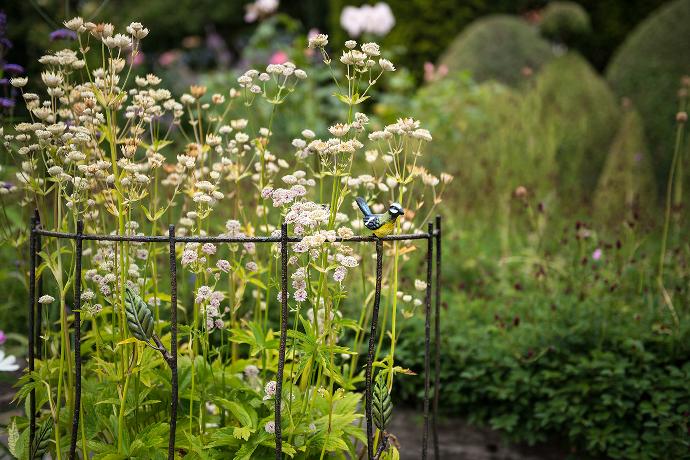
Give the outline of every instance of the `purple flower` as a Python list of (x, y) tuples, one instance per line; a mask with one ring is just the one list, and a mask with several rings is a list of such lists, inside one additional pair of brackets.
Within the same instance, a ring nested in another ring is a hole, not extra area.
[(21, 65), (10, 63), (4, 65), (4, 71), (10, 74), (22, 74), (24, 73), (24, 69)]
[(15, 106), (15, 101), (11, 99), (7, 98), (0, 98), (0, 107), (3, 108), (11, 108)]
[(602, 251), (600, 248), (596, 248), (592, 254), (592, 259), (596, 261), (598, 261), (601, 259), (602, 255)]
[(0, 345), (3, 345), (6, 341), (7, 338), (5, 333), (3, 332), (5, 331), (0, 330)]
[(77, 36), (76, 32), (65, 28), (61, 28), (54, 31), (50, 33), (50, 41), (67, 40), (76, 40)]

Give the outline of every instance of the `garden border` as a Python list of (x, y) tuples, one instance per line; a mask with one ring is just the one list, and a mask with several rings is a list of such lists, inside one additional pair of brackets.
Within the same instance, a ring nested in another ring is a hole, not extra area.
[[(282, 460), (281, 403), (287, 333), (288, 301), (288, 258), (287, 243), (302, 241), (300, 237), (288, 236), (287, 223), (282, 223), (280, 236), (237, 237), (219, 236), (175, 236), (175, 225), (169, 225), (168, 236), (140, 236), (83, 234), (83, 221), (77, 221), (76, 233), (55, 232), (42, 229), (38, 210), (34, 211), (30, 224), (29, 253), (30, 260), (29, 285), (28, 346), (28, 371), (33, 372), (35, 368), (35, 343), (39, 341), (41, 332), (41, 304), (36, 302), (42, 293), (42, 279), (37, 286), (36, 268), (43, 237), (76, 240), (74, 312), (75, 402), (72, 417), (72, 434), (70, 443), (69, 460), (75, 460), (81, 401), (81, 354), (80, 350), (81, 334), (81, 266), (83, 241), (109, 241), (118, 242), (169, 243), (169, 267), (171, 295), (171, 359), (168, 363), (171, 370), (171, 397), (168, 460), (174, 460), (178, 397), (177, 351), (177, 271), (176, 244), (192, 242), (205, 243), (281, 243), (281, 305), (279, 358), (276, 378), (275, 417), (276, 460)], [(422, 460), (427, 458), (429, 437), (431, 350), (431, 320), (432, 286), (435, 290), (434, 327), (434, 371), (432, 413), (433, 450), (435, 459), (439, 459), (438, 435), (437, 431), (438, 391), (440, 380), (440, 318), (441, 296), (441, 215), (436, 215), (435, 224), (429, 221), (427, 233), (389, 235), (382, 238), (371, 236), (357, 236), (350, 238), (336, 238), (335, 242), (353, 242), (376, 243), (376, 282), (365, 377), (365, 407), (368, 460), (377, 459), (381, 452), (373, 453), (374, 427), (372, 421), (372, 373), (382, 281), (383, 241), (398, 241), (427, 240), (426, 264), (427, 270), (425, 305), (424, 380), (424, 427), (422, 445)], [(36, 426), (36, 403), (35, 390), (30, 391), (30, 446), (35, 438)], [(433, 275), (434, 247), (436, 247), (435, 270), (435, 284)], [(39, 320), (34, 319), (37, 313)]]

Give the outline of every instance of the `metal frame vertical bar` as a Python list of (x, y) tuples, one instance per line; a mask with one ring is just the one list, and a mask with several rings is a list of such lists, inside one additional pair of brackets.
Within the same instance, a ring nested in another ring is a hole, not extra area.
[(175, 226), (170, 224), (168, 233), (169, 237), (169, 257), (170, 295), (171, 321), (171, 350), (170, 348), (171, 359), (169, 363), (171, 370), (171, 390), (170, 425), (168, 449), (168, 460), (174, 460), (176, 431), (178, 396), (178, 379), (177, 356), (177, 328), (178, 324), (177, 315), (177, 284), (176, 261), (176, 249)]
[(282, 389), (286, 348), (287, 332), (288, 300), (288, 229), (287, 223), (283, 223), (281, 227), (281, 301), (280, 328), (280, 338), (278, 366), (276, 380), (275, 409), (275, 416), (276, 460), (282, 460), (282, 432), (281, 419)]
[[(42, 345), (41, 341), (42, 325), (42, 304), (38, 303), (36, 305), (35, 328), (35, 336), (34, 340), (35, 348), (35, 358), (42, 359)], [(34, 253), (36, 258), (35, 265), (37, 268), (38, 264), (38, 256), (42, 249), (42, 239), (40, 234), (35, 234), (35, 249)], [(39, 299), (43, 294), (43, 277), (37, 274), (36, 285), (36, 298)], [(40, 228), (41, 223), (38, 209), (34, 209), (35, 225), (36, 228)]]
[(431, 305), (433, 247), (434, 245), (434, 226), (432, 222), (428, 222), (427, 251), (427, 272), (425, 304), (425, 331), (424, 354), (424, 427), (422, 445), (422, 459), (426, 460), (428, 447), (429, 423), (429, 401), (430, 379), (430, 327)]
[(370, 330), (367, 363), (365, 373), (365, 395), (366, 399), (365, 403), (367, 444), (368, 460), (373, 460), (374, 456), (374, 435), (372, 411), (372, 370), (375, 351), (377, 332), (380, 302), (382, 279), (383, 242), (380, 238), (375, 241), (376, 247), (376, 270), (375, 293)]
[[(29, 261), (30, 265), (29, 272), (29, 299), (28, 322), (28, 360), (29, 372), (34, 372), (34, 353), (35, 345), (34, 341), (35, 335), (35, 324), (36, 286), (36, 226), (37, 228), (36, 213), (31, 218), (30, 223), (29, 248)], [(29, 436), (30, 442), (32, 446), (35, 436), (36, 426), (36, 396), (35, 389), (32, 389), (29, 396), (30, 416), (30, 432)]]
[(441, 294), (441, 251), (442, 235), (441, 231), (442, 225), (442, 219), (440, 215), (436, 215), (436, 268), (434, 289), (435, 289), (434, 335), (434, 353), (435, 357), (434, 370), (433, 403), (432, 412), (433, 410), (432, 427), (433, 434), (434, 460), (440, 460), (437, 419), (438, 417), (439, 392), (440, 386), (440, 316)]
[(75, 244), (76, 255), (74, 289), (74, 305), (72, 310), (74, 317), (74, 345), (75, 377), (74, 402), (72, 422), (72, 430), (70, 446), (69, 457), (72, 460), (76, 458), (76, 447), (78, 436), (78, 431), (80, 414), (81, 396), (81, 375), (82, 365), (80, 345), (81, 341), (81, 323), (80, 319), (81, 299), (81, 285), (83, 234), (83, 221), (78, 219), (77, 224)]

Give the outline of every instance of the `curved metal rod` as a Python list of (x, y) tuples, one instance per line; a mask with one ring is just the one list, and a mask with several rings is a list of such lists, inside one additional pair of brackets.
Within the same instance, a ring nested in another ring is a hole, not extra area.
[(433, 420), (432, 425), (434, 449), (434, 460), (440, 460), (437, 420), (438, 416), (439, 393), (440, 387), (440, 318), (441, 296), (441, 248), (442, 244), (441, 225), (441, 215), (436, 215), (436, 230), (435, 234), (436, 240), (436, 276), (434, 288), (435, 292), (434, 334), (435, 360), (433, 398)]
[(169, 225), (169, 252), (170, 282), (171, 292), (170, 297), (171, 319), (171, 345), (170, 349), (171, 359), (169, 363), (171, 370), (171, 392), (170, 423), (168, 453), (168, 460), (174, 460), (178, 397), (178, 380), (177, 357), (177, 288), (176, 259), (175, 244), (176, 246), (175, 225)]
[(430, 378), (430, 327), (432, 283), (432, 268), (434, 237), (434, 232), (433, 223), (429, 222), (428, 227), (427, 264), (427, 272), (425, 304), (425, 331), (424, 354), (424, 427), (422, 445), (422, 460), (426, 460), (428, 447), (429, 423), (429, 400)]
[(275, 452), (276, 460), (282, 460), (282, 430), (281, 421), (282, 389), (287, 336), (288, 294), (288, 244), (287, 224), (283, 223), (281, 227), (281, 301), (280, 328), (280, 338), (278, 366), (276, 380), (275, 407), (275, 416), (274, 420), (275, 428), (276, 447)]
[(372, 412), (372, 369), (375, 352), (380, 302), (382, 279), (383, 241), (379, 238), (376, 242), (376, 271), (375, 292), (371, 323), (370, 329), (368, 353), (365, 374), (365, 406), (368, 460), (373, 460), (374, 456), (374, 430)]
[[(36, 302), (36, 260), (37, 256), (36, 245), (36, 233), (38, 222), (36, 212), (31, 219), (31, 226), (29, 240), (29, 261), (30, 265), (29, 274), (29, 297), (28, 324), (28, 363), (29, 371), (33, 372), (35, 368), (34, 358), (35, 318), (34, 314)], [(30, 418), (29, 445), (33, 445), (36, 428), (36, 394), (35, 389), (32, 389), (29, 396)]]
[(76, 445), (78, 437), (78, 431), (80, 414), (81, 396), (81, 377), (82, 363), (80, 346), (81, 338), (81, 324), (80, 319), (81, 297), (82, 247), (83, 221), (77, 221), (76, 246), (76, 258), (74, 290), (74, 305), (73, 309), (74, 321), (74, 345), (75, 377), (74, 402), (72, 422), (72, 429), (70, 445), (69, 458), (72, 460), (76, 459)]
[[(175, 241), (179, 243), (195, 242), (202, 243), (210, 242), (221, 243), (242, 243), (246, 242), (263, 243), (277, 243), (282, 241), (282, 236), (231, 237), (220, 235), (218, 236), (200, 236), (176, 237)], [(169, 236), (121, 235), (82, 234), (80, 239), (89, 241), (136, 242), (152, 243), (159, 242), (169, 242)], [(349, 238), (336, 237), (332, 242), (375, 242), (379, 240), (386, 241), (400, 241), (429, 239), (429, 233), (414, 233), (412, 234), (401, 234), (391, 235), (381, 238), (374, 236), (356, 236)], [(38, 228), (35, 234), (50, 237), (68, 239), (77, 239), (77, 233), (51, 231)], [(302, 237), (288, 236), (287, 241), (292, 243), (301, 241)]]

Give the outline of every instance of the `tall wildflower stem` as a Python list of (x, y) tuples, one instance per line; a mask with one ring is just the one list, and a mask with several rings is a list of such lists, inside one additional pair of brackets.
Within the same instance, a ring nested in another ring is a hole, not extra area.
[(680, 323), (672, 303), (670, 296), (665, 288), (663, 277), (669, 230), (673, 198), (673, 192), (677, 166), (679, 159), (679, 153), (681, 149), (684, 132), (684, 122), (678, 121), (676, 131), (675, 146), (667, 183), (665, 213), (658, 267), (657, 282), (664, 300), (670, 311), (676, 326)]

